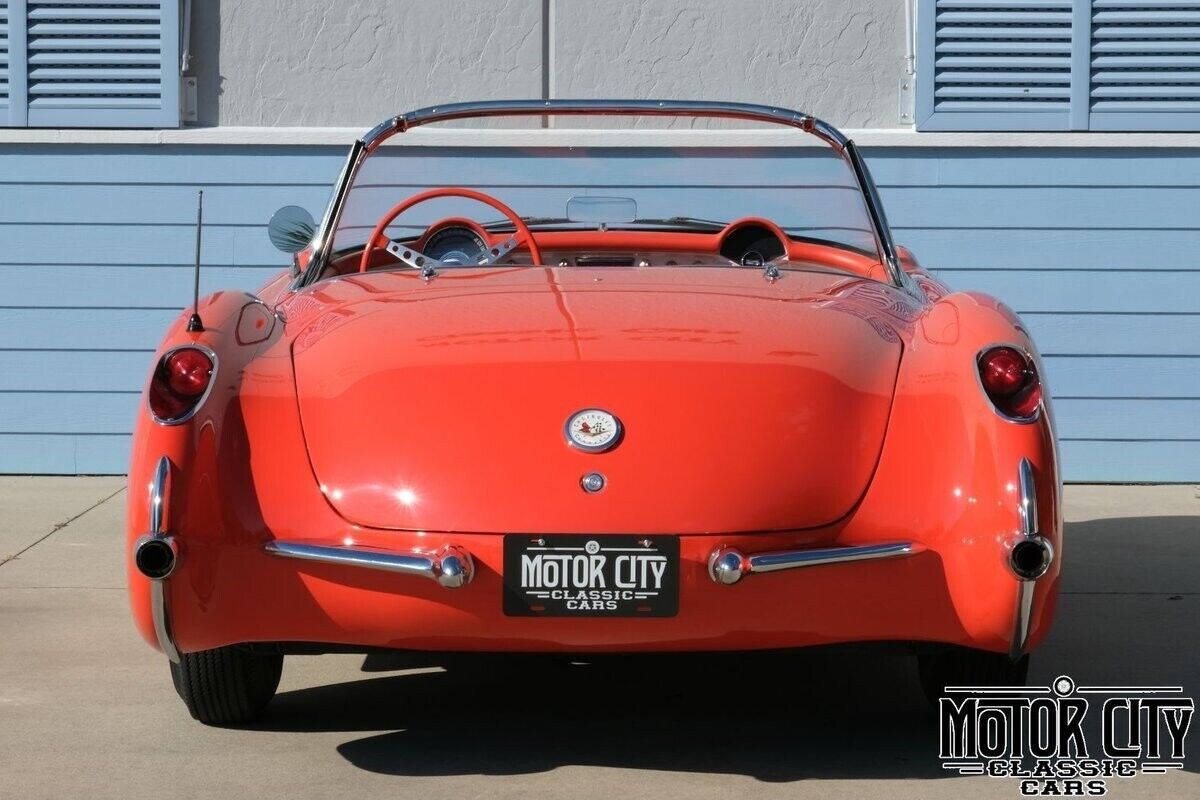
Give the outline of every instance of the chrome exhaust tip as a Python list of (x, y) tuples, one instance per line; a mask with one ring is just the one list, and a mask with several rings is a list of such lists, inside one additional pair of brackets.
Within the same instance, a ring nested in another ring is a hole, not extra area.
[(1054, 550), (1049, 540), (1044, 537), (1035, 535), (1021, 539), (1014, 544), (1009, 554), (1009, 566), (1015, 575), (1022, 580), (1035, 580), (1045, 574), (1052, 564), (1054, 557)]
[(148, 534), (142, 536), (134, 543), (134, 565), (140, 573), (149, 579), (159, 581), (171, 576), (178, 562), (179, 556), (178, 547), (173, 537)]

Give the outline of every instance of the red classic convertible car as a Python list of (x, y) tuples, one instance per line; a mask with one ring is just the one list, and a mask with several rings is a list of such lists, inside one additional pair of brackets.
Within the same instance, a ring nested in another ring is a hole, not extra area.
[[(287, 653), (396, 650), (575, 654), (769, 649), (882, 641), (913, 648), (926, 692), (935, 698), (947, 684), (1019, 684), (1055, 610), (1060, 575), (1061, 495), (1052, 416), (1038, 353), (1021, 319), (993, 297), (949, 290), (894, 241), (862, 154), (846, 136), (817, 118), (778, 108), (730, 103), (556, 100), (471, 103), (428, 108), (390, 118), (354, 143), (320, 224), (293, 206), (275, 215), (268, 232), (296, 261), (254, 294), (226, 290), (201, 299), (172, 325), (154, 358), (134, 436), (127, 521), (130, 598), (141, 635), (167, 655), (177, 691), (194, 717), (206, 723), (246, 722), (270, 702)], [(419, 157), (384, 142), (419, 125), (456, 119), (548, 115), (713, 116), (789, 127), (799, 140), (775, 189), (758, 191), (703, 160), (664, 152), (633, 164), (620, 148), (523, 158), (538, 167), (498, 196), (461, 185), (427, 189)]]

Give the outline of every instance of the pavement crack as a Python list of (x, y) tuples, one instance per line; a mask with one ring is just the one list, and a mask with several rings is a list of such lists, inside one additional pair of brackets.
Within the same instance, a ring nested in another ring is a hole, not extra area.
[(65, 586), (0, 586), (0, 592), (12, 591), (72, 590), (101, 591), (125, 591), (127, 587), (121, 586)]
[(1173, 599), (1184, 596), (1189, 596), (1200, 595), (1200, 592), (1144, 591), (1062, 591), (1061, 594), (1066, 595), (1073, 595), (1084, 596), (1088, 595), (1103, 596), (1161, 596)]
[(111, 494), (101, 499), (77, 514), (62, 522), (54, 524), (50, 531), (17, 552), (3, 557), (0, 561), (0, 567), (16, 559), (52, 536), (78, 519), (112, 499), (124, 491), (126, 487), (120, 487)]

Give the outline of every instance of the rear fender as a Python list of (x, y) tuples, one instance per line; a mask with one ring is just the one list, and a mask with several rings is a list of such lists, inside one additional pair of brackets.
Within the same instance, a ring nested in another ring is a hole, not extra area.
[[(1020, 459), (1029, 458), (1035, 473), (1039, 532), (1050, 540), (1059, 556), (1037, 584), (1030, 644), (1036, 644), (1044, 635), (1053, 612), (1061, 567), (1061, 488), (1050, 398), (1045, 386), (1043, 364), (1023, 323), (1008, 307), (984, 294), (954, 293), (937, 300), (923, 316), (903, 357), (888, 432), (875, 478), (854, 518), (853, 526), (888, 532), (893, 539), (913, 538), (940, 555), (964, 639), (990, 650), (1008, 651), (1012, 636), (1017, 580), (1006, 566), (1007, 552), (1022, 530), (1017, 476)], [(984, 394), (977, 375), (977, 353), (994, 344), (1013, 344), (1031, 353), (1043, 382), (1043, 405), (1037, 420), (1027, 423), (1015, 422), (999, 414)]]
[[(201, 299), (198, 310), (203, 320), (204, 331), (187, 331), (188, 308), (173, 322), (150, 363), (139, 402), (134, 427), (126, 507), (126, 553), (128, 584), (135, 625), (145, 640), (157, 646), (150, 609), (150, 581), (134, 569), (131, 553), (134, 540), (149, 529), (151, 484), (157, 461), (165, 455), (171, 463), (168, 495), (164, 499), (164, 531), (175, 533), (185, 526), (191, 530), (215, 530), (214, 513), (218, 509), (212, 476), (217, 466), (215, 455), (225, 421), (238, 405), (241, 377), (247, 363), (279, 338), (282, 327), (273, 314), (255, 295), (241, 292), (219, 292)], [(152, 418), (147, 399), (149, 383), (163, 354), (173, 348), (192, 344), (205, 346), (217, 355), (217, 368), (210, 391), (192, 417), (181, 424), (163, 424)], [(183, 548), (195, 542), (194, 535), (179, 539)]]

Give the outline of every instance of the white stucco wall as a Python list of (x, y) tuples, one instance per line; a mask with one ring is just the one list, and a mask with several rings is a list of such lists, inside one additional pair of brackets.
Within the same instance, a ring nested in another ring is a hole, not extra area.
[(510, 97), (657, 97), (751, 101), (801, 108), (845, 127), (895, 127), (897, 120), (896, 86), (903, 60), (903, 3), (897, 0), (450, 0), (195, 0), (192, 37), (193, 73), (198, 77), (200, 124), (228, 126), (369, 126), (398, 111), (439, 102)]
[(614, 96), (730, 100), (785, 106), (816, 114), (842, 128), (897, 126), (897, 83), (903, 63), (903, 0), (676, 0), (653, 2), (557, 0), (552, 84), (556, 97)]
[(199, 0), (197, 10), (205, 15), (193, 33), (202, 124), (308, 126), (346, 125), (369, 127), (396, 112), (436, 102), (503, 96), (539, 97), (541, 89), (541, 0), (224, 0), (218, 3)]

